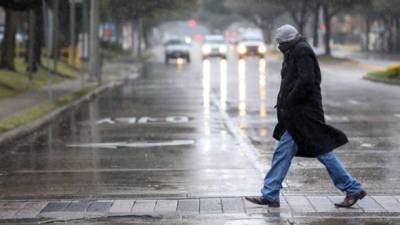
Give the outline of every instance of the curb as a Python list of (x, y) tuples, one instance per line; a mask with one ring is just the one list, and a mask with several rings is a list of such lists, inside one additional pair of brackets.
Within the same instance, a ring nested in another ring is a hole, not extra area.
[(32, 133), (38, 129), (50, 123), (51, 122), (63, 113), (74, 107), (75, 107), (86, 101), (90, 100), (99, 94), (111, 88), (122, 84), (122, 82), (111, 82), (111, 83), (99, 87), (80, 98), (76, 100), (58, 108), (39, 118), (26, 124), (6, 132), (0, 135), (0, 145), (7, 144), (15, 140), (26, 136)]
[(392, 85), (400, 85), (400, 81), (394, 80), (384, 79), (380, 79), (367, 76), (364, 76), (363, 79), (374, 82), (387, 84)]
[[(45, 115), (39, 118), (28, 123), (13, 129), (2, 134), (0, 134), (0, 145), (6, 145), (18, 139), (22, 138), (31, 134), (37, 130), (47, 125), (53, 121), (62, 114), (68, 111), (73, 108), (77, 107), (81, 104), (94, 98), (100, 94), (110, 89), (120, 86), (124, 84), (126, 80), (133, 79), (137, 78), (139, 76), (133, 77), (128, 75), (118, 80), (112, 81), (109, 83), (98, 87), (80, 98), (73, 101), (52, 111)], [(142, 65), (139, 65), (138, 70), (139, 75), (141, 70)]]

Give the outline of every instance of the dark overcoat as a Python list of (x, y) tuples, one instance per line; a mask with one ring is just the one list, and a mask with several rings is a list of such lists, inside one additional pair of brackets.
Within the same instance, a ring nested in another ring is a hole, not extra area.
[(348, 142), (346, 135), (341, 131), (325, 123), (320, 84), (321, 84), (321, 74), (318, 62), (316, 56), (311, 47), (304, 38), (299, 37), (294, 40), (280, 45), (279, 48), (284, 54), (284, 58), (282, 66), (281, 75), (282, 79), (277, 101), (277, 109), (278, 123), (275, 128), (273, 135), (278, 141), (286, 129), (290, 133), (298, 147), (296, 156), (307, 157), (317, 157), (334, 149)]

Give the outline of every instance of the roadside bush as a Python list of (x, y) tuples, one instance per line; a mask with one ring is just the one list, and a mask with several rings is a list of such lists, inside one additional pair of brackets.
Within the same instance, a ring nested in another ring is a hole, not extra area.
[(389, 65), (385, 71), (389, 74), (388, 75), (387, 77), (393, 79), (398, 78), (400, 75), (400, 64), (393, 64)]
[(377, 79), (390, 80), (400, 80), (400, 64), (390, 64), (385, 70), (369, 72), (367, 76), (373, 78)]

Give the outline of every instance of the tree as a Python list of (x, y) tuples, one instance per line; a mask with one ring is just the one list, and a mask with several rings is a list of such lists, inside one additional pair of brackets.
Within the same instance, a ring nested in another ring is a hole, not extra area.
[(331, 43), (330, 45), (331, 37), (331, 22), (332, 18), (340, 12), (344, 10), (349, 10), (359, 3), (364, 2), (363, 0), (318, 0), (321, 5), (323, 12), (323, 18), (325, 26), (324, 44), (325, 48), (325, 55), (331, 55)]
[(273, 0), (266, 0), (262, 1), (258, 0), (245, 0), (239, 1), (225, 0), (225, 7), (247, 19), (252, 22), (262, 30), (265, 38), (267, 42), (272, 42), (272, 32), (274, 28), (275, 21), (278, 16), (281, 15), (284, 10), (283, 7)]
[(15, 38), (17, 27), (17, 19), (16, 12), (10, 8), (6, 8), (5, 11), (6, 16), (5, 25), (5, 30), (4, 37), (2, 43), (1, 49), (0, 68), (4, 68), (10, 70), (15, 70), (14, 60), (15, 54)]
[(141, 53), (141, 39), (144, 38), (148, 43), (145, 32), (146, 33), (154, 26), (164, 19), (168, 12), (175, 11), (180, 9), (189, 7), (195, 4), (197, 2), (194, 0), (134, 0), (136, 1), (128, 0), (102, 0), (100, 4), (101, 11), (100, 13), (102, 18), (106, 18), (115, 20), (120, 22), (123, 21), (131, 21), (136, 29), (138, 33), (139, 38), (138, 49), (137, 49), (139, 56)]
[(41, 1), (33, 0), (8, 0), (6, 1), (0, 1), (0, 6), (4, 8), (6, 16), (4, 38), (1, 47), (0, 68), (4, 68), (10, 70), (15, 70), (14, 58), (15, 56), (15, 37), (17, 29), (17, 25), (18, 19), (16, 11), (25, 11), (39, 6)]
[(313, 25), (312, 23), (313, 29), (313, 45), (314, 47), (318, 47), (319, 43), (319, 37), (318, 33), (320, 24), (320, 11), (321, 5), (319, 1), (316, 1), (314, 5), (313, 14)]
[(306, 24), (309, 17), (312, 13), (315, 7), (316, 1), (314, 0), (275, 0), (277, 4), (281, 4), (284, 7), (291, 17), (296, 25), (299, 32), (299, 33), (304, 34), (304, 29)]
[(371, 10), (367, 12), (367, 15), (370, 23), (374, 20), (381, 23), (383, 27), (381, 34), (381, 51), (393, 52), (396, 50), (400, 50), (400, 7), (397, 0), (373, 0), (371, 6)]

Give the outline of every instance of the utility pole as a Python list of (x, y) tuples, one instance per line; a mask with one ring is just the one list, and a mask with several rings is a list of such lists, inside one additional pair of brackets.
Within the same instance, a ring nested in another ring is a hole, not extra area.
[(70, 54), (71, 54), (70, 56), (71, 62), (70, 60), (71, 65), (75, 65), (75, 55), (76, 57), (75, 48), (75, 27), (75, 20), (76, 22), (75, 15), (75, 0), (71, 0), (69, 1), (70, 5), (70, 49), (71, 47)]
[(52, 38), (49, 27), (49, 18), (47, 5), (45, 0), (42, 0), (42, 8), (44, 27), (44, 33), (46, 46), (47, 50), (46, 55), (47, 66), (48, 78), (48, 97), (49, 101), (53, 101), (52, 78), (52, 73), (50, 67), (50, 54), (52, 47), (51, 37)]
[(29, 9), (29, 31), (28, 50), (28, 74), (30, 83), (32, 82), (33, 76), (33, 72), (36, 72), (36, 66), (33, 58), (34, 56), (34, 51), (35, 37), (34, 33), (35, 23), (35, 14), (32, 8), (30, 11)]
[(59, 41), (59, 7), (60, 3), (59, 0), (54, 0), (53, 10), (54, 12), (53, 33), (53, 49), (52, 53), (54, 61), (53, 68), (54, 71), (58, 71), (57, 66), (58, 66), (59, 54), (59, 47), (58, 49)]
[(88, 44), (89, 23), (89, 0), (83, 0), (82, 3), (82, 31), (81, 46), (81, 56), (83, 59), (87, 59), (88, 57), (88, 53), (89, 49)]
[(101, 66), (99, 62), (99, 50), (98, 29), (98, 23), (99, 17), (98, 19), (99, 14), (98, 9), (98, 0), (91, 0), (90, 11), (90, 52), (89, 61), (90, 75), (89, 79), (90, 81), (94, 81), (95, 80), (100, 81), (100, 76), (99, 72), (101, 68), (98, 68)]

